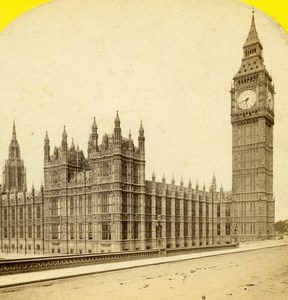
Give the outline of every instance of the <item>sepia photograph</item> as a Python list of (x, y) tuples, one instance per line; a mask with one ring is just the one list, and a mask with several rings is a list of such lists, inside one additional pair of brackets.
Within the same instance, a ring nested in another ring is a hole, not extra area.
[(222, 300), (227, 299), (288, 299), (288, 141), (288, 89), (286, 78), (288, 71), (288, 35), (281, 25), (266, 13), (239, 0), (156, 0), (57, 0), (53, 0), (29, 10), (16, 18), (0, 31), (0, 167), (0, 299), (107, 299), (111, 300), (180, 299)]

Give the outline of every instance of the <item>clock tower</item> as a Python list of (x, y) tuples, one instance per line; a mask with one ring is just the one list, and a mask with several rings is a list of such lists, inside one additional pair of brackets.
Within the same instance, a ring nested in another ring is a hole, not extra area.
[(274, 87), (271, 76), (267, 71), (264, 64), (262, 53), (263, 48), (257, 34), (253, 12), (250, 30), (247, 38), (243, 47), (243, 56), (240, 68), (233, 80), (233, 85), (231, 91), (231, 113), (232, 135), (232, 191), (234, 226), (234, 231), (240, 241), (245, 241), (265, 239), (274, 232), (274, 215), (273, 178), (273, 136), (274, 114)]

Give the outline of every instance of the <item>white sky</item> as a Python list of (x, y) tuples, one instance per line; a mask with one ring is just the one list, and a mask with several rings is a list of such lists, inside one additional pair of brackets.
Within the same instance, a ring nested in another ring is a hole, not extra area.
[[(182, 175), (186, 186), (190, 176), (194, 187), (198, 178), (201, 187), (205, 180), (207, 188), (215, 170), (218, 186), (222, 183), (225, 190), (231, 190), (231, 155), (230, 90), (232, 79), (240, 66), (243, 46), (249, 30), (251, 19), (251, 8), (237, 0), (173, 1), (122, 1), (58, 0), (30, 11), (13, 22), (0, 34), (0, 164), (2, 168), (8, 156), (8, 148), (11, 138), (13, 118), (16, 122), (17, 136), (27, 170), (28, 188), (34, 183), (37, 189), (43, 180), (43, 142), (46, 129), (49, 134), (51, 150), (60, 143), (64, 123), (67, 129), (69, 145), (73, 136), (86, 155), (88, 138), (94, 115), (97, 121), (100, 143), (104, 133), (111, 133), (114, 126), (115, 111), (119, 110), (123, 135), (127, 136), (130, 128), (136, 144), (140, 120), (143, 120), (146, 139), (146, 178), (150, 179), (154, 169), (157, 180), (161, 180), (164, 171), (168, 182), (174, 174), (178, 184)], [(276, 112), (274, 131), (274, 191), (276, 199), (276, 220), (288, 217), (288, 156), (287, 134), (288, 130), (288, 89), (287, 85), (288, 63), (288, 38), (280, 26), (272, 19), (257, 9), (255, 14), (257, 31), (264, 48), (264, 60), (268, 71), (272, 73), (276, 90), (275, 108)]]

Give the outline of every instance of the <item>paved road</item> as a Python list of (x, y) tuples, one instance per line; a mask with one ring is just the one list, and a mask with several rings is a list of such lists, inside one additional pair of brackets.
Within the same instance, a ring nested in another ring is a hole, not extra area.
[(90, 300), (94, 299), (125, 300), (155, 299), (160, 300), (189, 299), (201, 299), (204, 295), (206, 300), (225, 299), (270, 299), (288, 299), (288, 245), (239, 253), (183, 261), (106, 273), (85, 276), (1, 289), (0, 294), (0, 299), (10, 300), (27, 299), (31, 300), (36, 299), (65, 299)]

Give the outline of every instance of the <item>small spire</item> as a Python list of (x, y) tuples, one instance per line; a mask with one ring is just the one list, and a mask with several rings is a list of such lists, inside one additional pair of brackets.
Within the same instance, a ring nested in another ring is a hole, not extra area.
[(132, 146), (134, 146), (133, 143), (131, 135), (131, 128), (129, 131), (129, 147), (128, 148), (130, 151), (133, 150), (134, 147)]
[(254, 9), (253, 7), (252, 16), (251, 24), (250, 28), (246, 41), (244, 45), (244, 47), (248, 46), (252, 44), (258, 43), (261, 44), (259, 39), (258, 36), (255, 23), (254, 13)]
[(221, 182), (220, 190), (222, 193), (223, 190), (223, 186)]
[(116, 112), (116, 115), (114, 123), (116, 124), (120, 124), (120, 119), (118, 113), (118, 109)]
[(199, 187), (198, 178), (196, 184), (196, 188), (198, 191)]
[(153, 170), (152, 179), (154, 182), (156, 178), (155, 173)]
[(62, 136), (63, 140), (65, 138), (67, 138), (66, 128), (64, 124), (63, 134), (62, 132)]
[(192, 187), (191, 178), (189, 178), (189, 180), (188, 187), (191, 188)]
[(181, 176), (181, 179), (180, 184), (182, 188), (184, 184), (183, 177), (184, 176)]
[(172, 179), (172, 183), (174, 186), (175, 182), (174, 174), (173, 172)]
[(49, 143), (49, 140), (48, 131), (46, 131), (45, 140), (44, 138), (45, 143)]
[(166, 181), (165, 174), (163, 172), (162, 183), (166, 183)]
[(203, 186), (203, 191), (207, 190), (206, 189), (206, 186), (204, 181)]
[(92, 128), (93, 132), (95, 130), (97, 130), (96, 118), (94, 116), (93, 125), (92, 123)]
[(120, 119), (118, 114), (118, 110), (117, 109), (116, 115), (115, 122), (114, 120), (115, 125), (114, 130), (114, 140), (116, 144), (119, 144), (121, 140), (121, 134)]
[(144, 133), (144, 130), (142, 120), (141, 120), (140, 124), (139, 133)]
[(15, 120), (13, 120), (13, 128), (12, 135), (12, 139), (16, 140), (16, 131)]
[(215, 172), (213, 172), (212, 183), (212, 185), (216, 186), (214, 185), (216, 185), (216, 181)]

